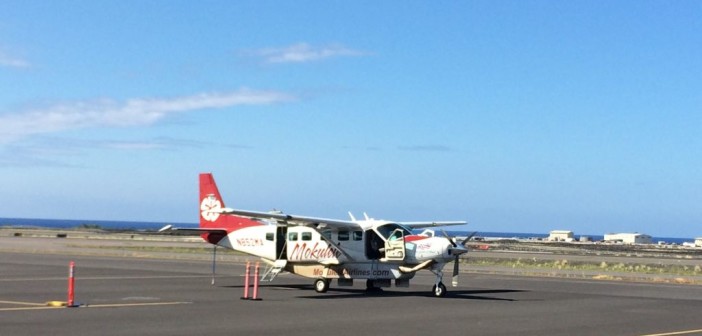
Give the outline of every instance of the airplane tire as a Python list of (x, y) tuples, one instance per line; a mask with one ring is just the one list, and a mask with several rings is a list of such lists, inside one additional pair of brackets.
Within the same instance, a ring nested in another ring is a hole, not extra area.
[(318, 293), (326, 293), (329, 288), (329, 281), (325, 279), (317, 279), (314, 284), (315, 291)]
[(366, 284), (366, 291), (370, 293), (382, 292), (384, 290), (380, 287), (378, 287), (374, 286), (374, 283), (372, 279), (367, 279)]
[(432, 291), (435, 297), (444, 297), (446, 294), (447, 289), (446, 289), (445, 285), (441, 282), (437, 285), (439, 286), (435, 285), (432, 287)]

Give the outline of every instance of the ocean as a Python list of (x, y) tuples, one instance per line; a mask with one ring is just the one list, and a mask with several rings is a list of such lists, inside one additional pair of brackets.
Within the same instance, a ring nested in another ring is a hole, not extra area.
[[(86, 220), (43, 219), (17, 218), (0, 218), (0, 227), (28, 227), (64, 229), (86, 227), (98, 227), (102, 229), (120, 231), (155, 231), (169, 224), (180, 227), (198, 227), (197, 223), (152, 222), (124, 221)], [(479, 231), (475, 236), (493, 239), (498, 238), (507, 239), (511, 238), (518, 239), (530, 239), (547, 238), (549, 233), (526, 233), (504, 232), (487, 232)], [(695, 238), (659, 237), (652, 237), (654, 243), (661, 241), (681, 245), (685, 242), (694, 242)], [(603, 240), (604, 235), (597, 235), (584, 234), (576, 236), (576, 240), (579, 236), (587, 236), (593, 241)], [(464, 231), (458, 231), (446, 230), (450, 236), (465, 236), (470, 233)]]
[(186, 227), (197, 227), (198, 223), (151, 222), (123, 221), (87, 220), (75, 220), (53, 219), (8, 218), (0, 218), (0, 227), (6, 226), (15, 227), (49, 228), (64, 229), (86, 227), (98, 227), (102, 229), (112, 230), (137, 231), (154, 231), (159, 229), (166, 225), (171, 224), (175, 226)]

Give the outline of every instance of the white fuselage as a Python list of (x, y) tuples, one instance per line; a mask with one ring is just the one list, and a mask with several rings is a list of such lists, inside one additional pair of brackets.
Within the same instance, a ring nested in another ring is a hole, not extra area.
[(453, 259), (448, 250), (451, 244), (445, 237), (433, 237), (433, 232), (427, 230), (422, 235), (415, 235), (408, 231), (401, 232), (400, 237), (392, 237), (390, 229), (396, 228), (398, 224), (386, 223), (364, 223), (364, 229), (355, 231), (345, 230), (317, 230), (304, 226), (287, 226), (265, 225), (244, 228), (231, 232), (223, 239), (219, 241), (218, 245), (260, 257), (268, 261), (287, 260), (285, 269), (292, 273), (311, 278), (346, 279), (411, 279), (415, 272), (400, 271), (400, 266), (412, 266), (431, 260), (442, 266)]

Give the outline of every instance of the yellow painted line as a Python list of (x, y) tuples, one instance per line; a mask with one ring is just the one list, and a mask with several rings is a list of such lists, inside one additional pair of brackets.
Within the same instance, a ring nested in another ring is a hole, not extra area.
[(653, 334), (641, 335), (642, 336), (663, 336), (680, 335), (693, 334), (698, 333), (702, 333), (702, 329), (698, 329), (696, 330), (692, 330), (680, 331), (664, 333)]
[(27, 307), (7, 308), (0, 308), (0, 312), (5, 311), (18, 311), (33, 310), (37, 310), (56, 309), (62, 309), (66, 307), (54, 307), (48, 306), (42, 305), (44, 306), (36, 307)]
[[(117, 308), (124, 307), (147, 306), (156, 306), (171, 305), (190, 304), (193, 302), (158, 302), (154, 303), (141, 303), (119, 304), (107, 304), (91, 305), (81, 306), (81, 308)], [(35, 310), (58, 309), (63, 309), (67, 307), (55, 307), (42, 305), (37, 307), (27, 307), (5, 308), (0, 308), (0, 312), (7, 311), (16, 311)], [(1, 303), (6, 301), (0, 301)]]
[(27, 302), (9, 301), (0, 301), (0, 304), (7, 304), (20, 305), (39, 306), (44, 306), (47, 304), (45, 303), (39, 303)]
[(90, 304), (85, 307), (89, 308), (104, 308), (123, 307), (146, 306), (155, 306), (170, 305), (191, 304), (191, 302), (154, 302), (150, 303), (143, 303), (111, 304), (106, 304), (90, 305)]
[(67, 302), (63, 301), (49, 301), (45, 304), (48, 306), (55, 307), (60, 307), (67, 306)]

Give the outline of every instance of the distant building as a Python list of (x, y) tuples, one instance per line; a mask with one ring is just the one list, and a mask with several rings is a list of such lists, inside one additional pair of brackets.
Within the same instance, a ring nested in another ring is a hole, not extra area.
[(702, 237), (699, 237), (695, 239), (695, 246), (698, 247), (702, 247)]
[(608, 233), (604, 235), (604, 242), (620, 242), (626, 244), (652, 244), (652, 237), (649, 235), (638, 233)]
[(548, 239), (550, 241), (573, 241), (574, 237), (574, 235), (572, 231), (562, 230), (553, 230), (552, 232), (551, 230)]

